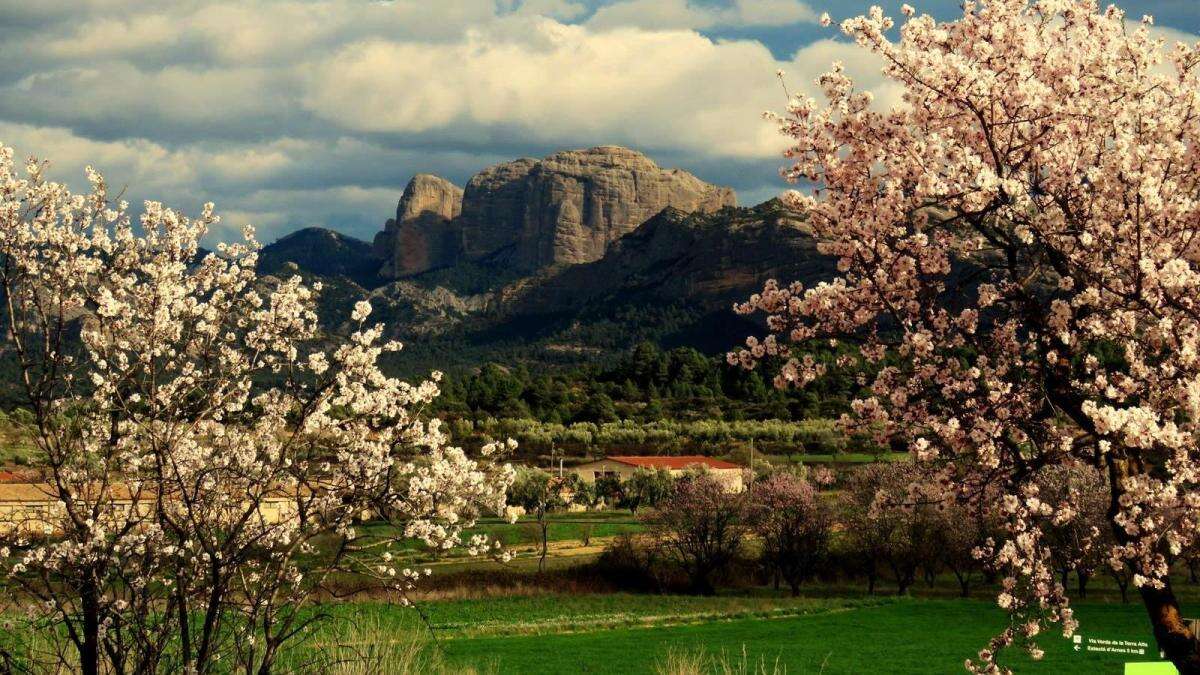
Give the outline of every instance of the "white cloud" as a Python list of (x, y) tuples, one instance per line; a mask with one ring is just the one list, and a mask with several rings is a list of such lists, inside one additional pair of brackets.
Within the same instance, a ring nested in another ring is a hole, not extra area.
[(653, 29), (707, 29), (721, 27), (773, 26), (816, 21), (817, 15), (808, 5), (798, 0), (735, 0), (727, 6), (698, 5), (686, 0), (623, 0), (617, 3), (601, 7), (589, 20), (587, 25), (597, 28), (626, 27), (631, 26)]
[(498, 0), (502, 5), (506, 5), (505, 11), (528, 16), (546, 16), (562, 21), (569, 21), (577, 19), (587, 13), (588, 9), (583, 3), (572, 0)]
[[(783, 68), (792, 91), (816, 91), (811, 81), (837, 59), (870, 89), (881, 82), (875, 58), (844, 42), (819, 40), (781, 61), (755, 39), (717, 40), (696, 32), (705, 28), (785, 25), (813, 19), (808, 5), (794, 0), (738, 0), (721, 6), (688, 4), (680, 0), (629, 0), (600, 9), (585, 24), (570, 24), (590, 11), (578, 0), (456, 0), (452, 2), (337, 0), (184, 1), (149, 5), (132, 0), (48, 1), (36, 7), (0, 0), (0, 141), (54, 160), (55, 174), (80, 188), (84, 163), (103, 169), (114, 186), (129, 185), (134, 202), (150, 196), (190, 210), (209, 198), (217, 202), (231, 229), (252, 221), (266, 234), (306, 224), (325, 224), (367, 238), (391, 211), (408, 176), (419, 171), (441, 172), (461, 181), (479, 168), (514, 156), (605, 143), (629, 144), (717, 182), (745, 179), (745, 167), (762, 166), (762, 180), (770, 183), (785, 141), (759, 115), (786, 104), (774, 72)], [(887, 89), (878, 100), (895, 99)]]
[(490, 129), (548, 143), (568, 143), (575, 138), (734, 157), (771, 157), (782, 145), (774, 130), (758, 118), (765, 109), (780, 109), (786, 103), (773, 73), (780, 66), (797, 74), (797, 87), (804, 87), (835, 60), (846, 61), (849, 70), (879, 80), (873, 58), (845, 42), (821, 41), (798, 52), (790, 63), (780, 63), (757, 41), (714, 41), (690, 30), (654, 31), (628, 28), (598, 31), (542, 19), (517, 25), (510, 22), (471, 32), (458, 44), (438, 45), (376, 40), (347, 47), (313, 70), (305, 85), (304, 106), (339, 127), (359, 132), (418, 134), (445, 127), (470, 137), (470, 129)]

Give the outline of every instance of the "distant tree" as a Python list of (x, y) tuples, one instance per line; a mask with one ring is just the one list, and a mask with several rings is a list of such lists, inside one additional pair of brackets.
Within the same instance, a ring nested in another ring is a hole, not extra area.
[(680, 564), (688, 576), (692, 592), (710, 596), (715, 592), (714, 576), (728, 568), (739, 552), (742, 539), (748, 528), (747, 503), (743, 493), (727, 493), (718, 481), (707, 475), (698, 475), (677, 482), (670, 494), (642, 518), (656, 543), (666, 556)]
[(467, 405), (473, 410), (485, 412), (492, 415), (511, 417), (523, 417), (528, 415), (528, 408), (520, 397), (525, 389), (521, 379), (503, 367), (491, 362), (483, 366), (477, 374), (469, 380), (466, 386), (465, 399)]
[(971, 584), (977, 573), (988, 573), (988, 561), (984, 555), (989, 539), (994, 541), (1003, 535), (1003, 524), (998, 501), (998, 492), (993, 485), (982, 492), (964, 495), (949, 494), (937, 513), (933, 541), (935, 548), (935, 559), (953, 574), (959, 584), (961, 597), (969, 597)]
[(619, 505), (622, 498), (623, 491), (621, 478), (615, 474), (606, 474), (596, 478), (593, 488), (593, 493), (598, 502), (602, 498), (607, 506), (614, 507)]
[(748, 493), (750, 524), (763, 543), (763, 558), (770, 568), (788, 584), (794, 597), (799, 595), (800, 584), (812, 576), (827, 555), (831, 523), (830, 515), (814, 486), (796, 474), (788, 471), (779, 471), (756, 483)]
[(615, 421), (619, 419), (612, 399), (608, 394), (599, 393), (589, 396), (584, 405), (575, 417), (576, 422), (584, 422), (601, 423)]
[(646, 388), (664, 383), (668, 376), (667, 363), (661, 351), (657, 345), (651, 342), (644, 341), (637, 344), (630, 355), (627, 368), (628, 376), (635, 382)]
[(1111, 496), (1106, 477), (1090, 465), (1076, 463), (1047, 466), (1036, 476), (1037, 498), (1049, 504), (1055, 511), (1055, 516), (1041, 527), (1050, 549), (1052, 563), (1061, 575), (1062, 583), (1066, 587), (1070, 572), (1076, 573), (1078, 596), (1085, 599), (1089, 580), (1111, 564), (1104, 558), (1104, 544), (1108, 542), (1109, 532), (1106, 523)]
[(641, 411), (641, 418), (646, 421), (658, 421), (666, 418), (666, 411), (660, 400), (652, 397)]
[(549, 525), (548, 514), (555, 510), (565, 508), (569, 502), (564, 498), (564, 489), (561, 481), (550, 473), (535, 468), (519, 467), (508, 490), (507, 499), (508, 504), (521, 507), (528, 513), (534, 516), (540, 533), (539, 572), (544, 572), (548, 553), (548, 529)]
[(635, 515), (641, 508), (655, 506), (670, 495), (675, 480), (667, 469), (638, 468), (626, 479), (620, 483), (620, 505), (625, 508), (629, 508)]
[(880, 462), (865, 466), (853, 472), (847, 480), (840, 501), (840, 515), (851, 550), (863, 561), (868, 579), (868, 593), (874, 592), (880, 566), (886, 566), (892, 573), (900, 594), (905, 594), (914, 582), (921, 567), (935, 563), (938, 506), (946, 496), (928, 496), (918, 491), (922, 483), (914, 466), (908, 462)]

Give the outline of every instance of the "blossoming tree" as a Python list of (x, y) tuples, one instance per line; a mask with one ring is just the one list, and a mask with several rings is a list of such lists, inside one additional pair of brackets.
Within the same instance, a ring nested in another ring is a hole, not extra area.
[[(320, 333), (313, 307), (315, 292), (296, 277), (271, 283), (255, 275), (257, 245), (247, 230), (244, 241), (203, 254), (197, 244), (216, 219), (209, 204), (196, 220), (149, 201), (135, 228), (123, 203), (111, 203), (102, 177), (89, 168), (90, 194), (76, 195), (43, 177), (44, 165), (31, 160), (23, 170), (13, 165), (11, 149), (0, 146), (0, 271), (6, 356), (15, 360), (34, 421), (28, 433), (46, 459), (37, 485), (49, 507), (0, 523), (4, 572), (19, 607), (52, 648), (42, 655), (84, 672), (210, 672), (215, 664), (247, 672), (271, 673), (283, 646), (316, 615), (301, 608), (314, 594), (339, 591), (334, 574), (383, 583), (401, 595), (412, 589), (419, 572), (402, 567), (392, 552), (398, 538), (417, 538), (438, 549), (464, 545), (476, 553), (490, 549), (487, 541), (462, 534), (482, 511), (502, 511), (512, 469), (449, 446), (437, 423), (420, 421), (421, 408), (437, 394), (437, 376), (414, 386), (383, 374), (375, 362), (400, 344), (381, 341), (382, 326), (367, 326), (370, 305), (362, 301), (353, 308), (354, 331), (346, 341)], [(371, 537), (355, 535), (355, 523), (366, 515), (393, 524)]]
[(763, 558), (775, 576), (777, 586), (781, 577), (788, 585), (794, 597), (799, 595), (800, 584), (813, 576), (827, 555), (831, 524), (829, 509), (823, 503), (815, 487), (802, 477), (792, 472), (779, 471), (753, 485), (748, 493), (748, 515), (752, 531), (761, 538)]
[(786, 360), (776, 384), (799, 387), (825, 374), (805, 350), (826, 341), (851, 341), (859, 348), (839, 364), (862, 373), (865, 390), (844, 423), (888, 440), (905, 440), (920, 463), (947, 471), (959, 487), (999, 482), (1008, 534), (993, 551), (1004, 571), (1002, 601), (1013, 621), (969, 667), (996, 671), (998, 648), (1018, 642), (1039, 656), (1034, 638), (1047, 622), (1059, 622), (1069, 635), (1076, 627), (1064, 590), (1055, 578), (1042, 524), (1074, 518), (1071, 505), (1040, 500), (1033, 477), (1044, 466), (1082, 460), (1103, 470), (1110, 487), (1107, 522), (1116, 540), (1105, 553), (1110, 565), (1130, 565), (1161, 649), (1184, 673), (1200, 672), (1200, 652), (1183, 619), (1167, 573), (1174, 557), (1194, 544), (1200, 522), (1200, 256), (1200, 95), (1197, 46), (1163, 44), (1151, 31), (1151, 18), (1130, 24), (1118, 8), (1099, 10), (1096, 0), (991, 0), (965, 3), (962, 18), (942, 24), (905, 6), (906, 20), (896, 35), (880, 8), (841, 24), (842, 31), (883, 61), (883, 74), (903, 92), (899, 104), (880, 111), (837, 65), (818, 80), (826, 102), (797, 97), (776, 121), (792, 141), (786, 178), (812, 182), (813, 191), (788, 193), (788, 202), (805, 212), (823, 252), (838, 259), (839, 277), (809, 288), (771, 283), (741, 308), (766, 313), (770, 333), (729, 357), (748, 366), (769, 355)]

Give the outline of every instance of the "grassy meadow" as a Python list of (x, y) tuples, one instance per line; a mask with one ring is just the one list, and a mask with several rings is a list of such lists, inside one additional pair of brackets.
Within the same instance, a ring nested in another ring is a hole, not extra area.
[[(303, 650), (351, 649), (375, 636), (389, 636), (397, 649), (407, 648), (417, 635), (422, 649), (449, 671), (513, 673), (668, 673), (673, 661), (704, 657), (774, 672), (801, 673), (963, 673), (963, 660), (978, 651), (1004, 624), (1006, 617), (988, 598), (902, 597), (783, 597), (740, 595), (703, 598), (689, 596), (612, 594), (568, 595), (549, 593), (536, 596), (423, 602), (426, 625), (413, 609), (385, 603), (364, 602), (339, 605), (332, 621), (323, 625)], [(1073, 644), (1055, 632), (1042, 636), (1043, 660), (1035, 662), (1018, 650), (1011, 650), (1003, 661), (1019, 673), (1119, 673), (1127, 656), (1073, 650)], [(1077, 604), (1082, 636), (1153, 642), (1140, 605), (1090, 601)], [(431, 628), (437, 640), (428, 639)]]

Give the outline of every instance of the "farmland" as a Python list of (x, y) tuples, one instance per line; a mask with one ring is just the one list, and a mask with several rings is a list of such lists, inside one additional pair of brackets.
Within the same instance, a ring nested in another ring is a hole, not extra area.
[[(539, 596), (428, 602), (422, 609), (437, 637), (437, 646), (426, 640), (425, 649), (438, 650), (450, 666), (503, 673), (609, 672), (640, 673), (664, 669), (671, 654), (722, 656), (792, 673), (849, 673), (872, 672), (921, 673), (962, 672), (962, 661), (973, 654), (1004, 625), (1005, 616), (988, 598), (957, 599), (930, 597), (783, 598), (749, 595), (700, 598), (687, 596), (610, 594), (578, 595), (545, 594)], [(1018, 672), (1043, 673), (1086, 672), (1120, 672), (1125, 656), (1073, 650), (1071, 642), (1054, 633), (1043, 637), (1044, 659), (1036, 663), (1014, 649), (1005, 661)], [(1140, 606), (1094, 601), (1079, 604), (1083, 636), (1152, 642)], [(368, 625), (400, 638), (426, 632), (413, 610), (382, 603), (357, 603), (341, 606), (336, 619), (326, 630), (354, 635), (353, 625)]]

